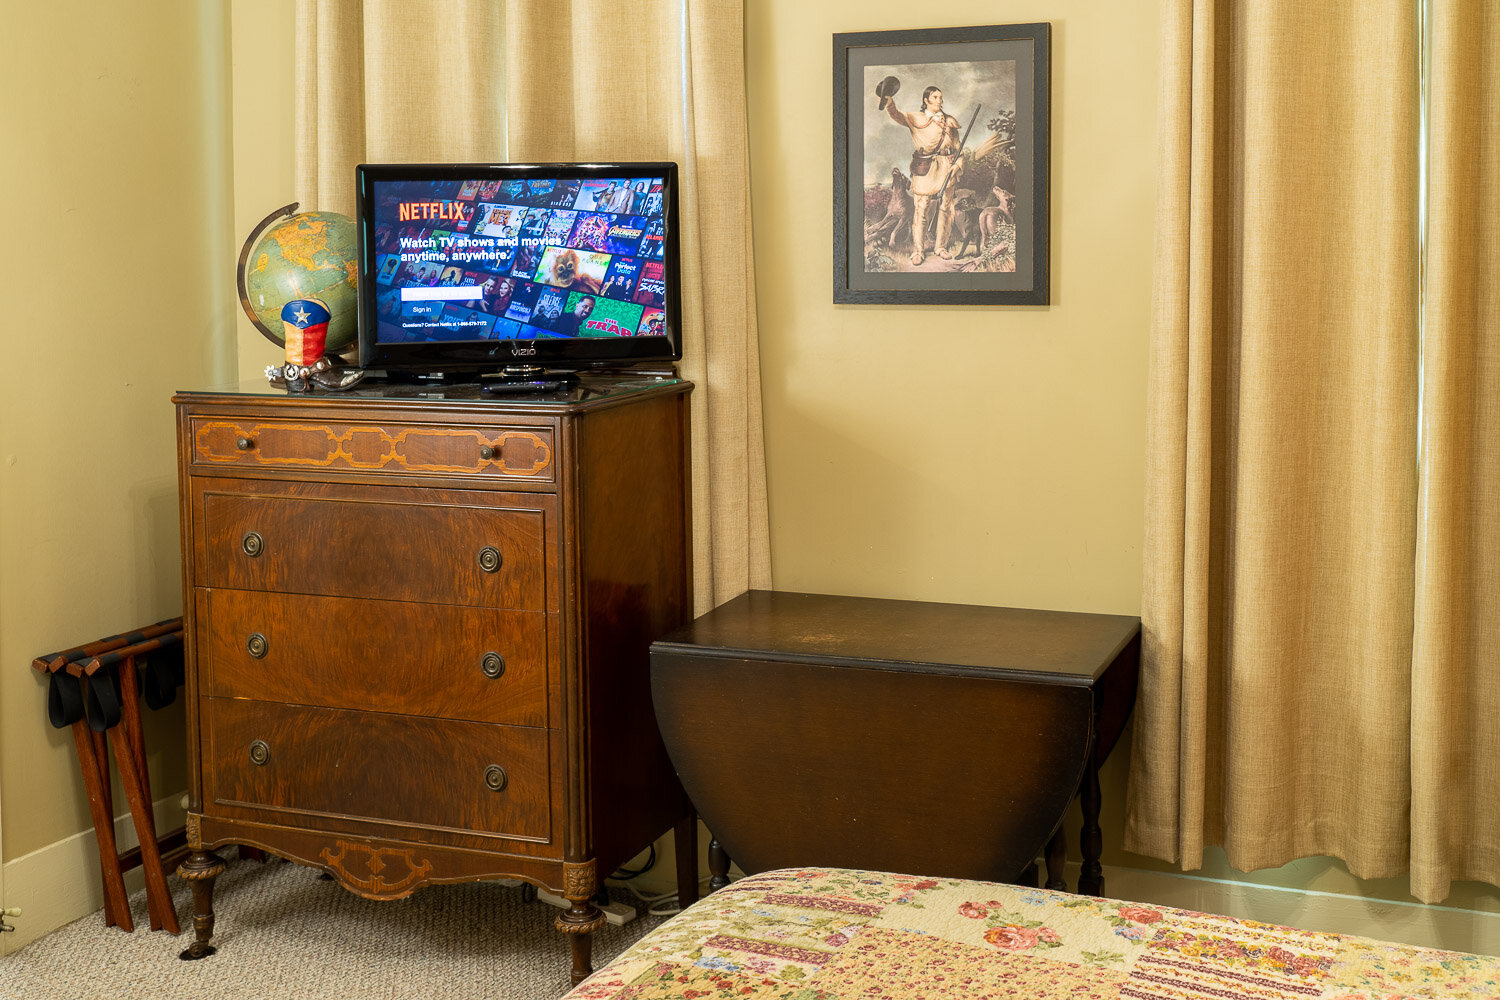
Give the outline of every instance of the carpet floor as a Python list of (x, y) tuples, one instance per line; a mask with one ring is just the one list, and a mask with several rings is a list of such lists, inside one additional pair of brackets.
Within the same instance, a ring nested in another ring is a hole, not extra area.
[[(234, 860), (215, 885), (215, 955), (192, 963), (177, 958), (192, 939), (191, 889), (179, 879), (170, 878), (182, 934), (149, 931), (144, 890), (131, 897), (135, 933), (105, 927), (101, 911), (74, 922), (0, 960), (0, 999), (13, 1000), (330, 1000), (417, 998), (441, 1000), (552, 1000), (568, 991), (569, 943), (552, 925), (558, 910), (543, 902), (523, 902), (520, 888), (490, 882), (427, 888), (401, 901), (369, 902), (299, 864)], [(594, 935), (593, 959), (597, 968), (667, 918), (645, 915), (622, 926), (608, 925)]]

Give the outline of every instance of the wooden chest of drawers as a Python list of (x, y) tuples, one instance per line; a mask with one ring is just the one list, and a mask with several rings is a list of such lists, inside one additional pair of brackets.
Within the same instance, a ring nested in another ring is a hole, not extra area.
[(191, 856), (180, 872), (194, 884), (196, 941), (185, 957), (209, 955), (218, 846), (243, 843), (326, 871), (351, 890), (372, 898), (399, 898), (425, 885), (494, 878), (521, 878), (570, 900), (557, 924), (572, 940), (574, 981), (589, 971), (590, 932), (603, 922), (592, 901), (600, 880), (674, 825), (688, 902), (696, 891), (696, 826), (657, 733), (649, 698), (648, 643), (691, 616), (687, 382), (641, 377), (587, 381), (569, 394), (499, 402), (467, 389), (369, 388), (347, 395), (294, 396), (261, 386), (177, 394), (189, 703)]

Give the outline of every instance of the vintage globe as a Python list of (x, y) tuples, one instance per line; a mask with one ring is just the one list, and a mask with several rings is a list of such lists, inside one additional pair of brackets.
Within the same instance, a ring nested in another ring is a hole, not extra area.
[(331, 312), (325, 352), (336, 355), (356, 340), (357, 251), (354, 222), (341, 214), (326, 212), (292, 213), (297, 206), (291, 205), (265, 220), (250, 235), (242, 249), (238, 279), (242, 304), (255, 325), (270, 339), (283, 347), (285, 343), (281, 311), (286, 302), (300, 298), (318, 298)]

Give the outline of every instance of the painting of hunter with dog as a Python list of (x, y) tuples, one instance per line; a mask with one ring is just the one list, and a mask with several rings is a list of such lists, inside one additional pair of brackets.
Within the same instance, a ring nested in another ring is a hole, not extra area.
[[(840, 294), (836, 272), (835, 301), (919, 301), (900, 292), (930, 289), (920, 301), (1006, 301), (993, 296), (966, 300), (965, 291), (1015, 290), (1010, 302), (1046, 302), (1046, 169), (1047, 81), (1046, 24), (836, 36), (836, 109), (847, 115), (835, 180), (835, 195), (846, 229), (836, 236), (836, 270), (847, 269), (847, 288), (880, 290), (878, 295)], [(846, 52), (842, 68), (838, 63), (841, 38)]]
[(1015, 269), (1013, 204), (1015, 197), (1015, 61), (865, 67), (864, 74), (872, 101), (865, 125), (865, 267), (869, 270), (952, 269), (1011, 271)]

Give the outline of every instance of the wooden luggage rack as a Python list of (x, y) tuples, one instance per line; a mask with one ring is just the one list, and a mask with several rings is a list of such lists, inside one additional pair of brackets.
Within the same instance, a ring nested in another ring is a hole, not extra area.
[[(151, 929), (179, 933), (178, 921), (165, 878), (166, 860), (186, 850), (185, 830), (180, 827), (159, 838), (155, 830), (141, 716), (142, 699), (153, 709), (169, 705), (182, 681), (182, 619), (178, 617), (34, 659), (32, 666), (48, 677), (48, 717), (54, 728), (71, 728), (98, 843), (106, 925), (133, 931), (133, 922), (123, 880), (124, 872), (143, 867)], [(120, 853), (115, 839), (109, 749), (112, 745), (140, 846)]]

